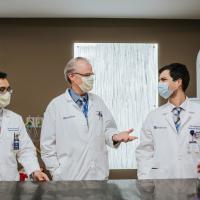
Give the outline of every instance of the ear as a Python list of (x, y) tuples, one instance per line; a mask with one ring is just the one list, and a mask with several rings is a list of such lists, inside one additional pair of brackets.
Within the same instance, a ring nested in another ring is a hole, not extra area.
[(67, 82), (71, 82), (71, 78), (74, 76), (72, 74), (68, 74), (69, 75), (66, 75), (67, 80), (69, 81)]
[(178, 87), (182, 87), (182, 79), (178, 79), (177, 82)]

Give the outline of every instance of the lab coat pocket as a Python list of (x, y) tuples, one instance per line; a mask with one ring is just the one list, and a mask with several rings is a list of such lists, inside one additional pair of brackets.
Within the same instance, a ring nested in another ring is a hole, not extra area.
[(61, 179), (61, 172), (60, 167), (62, 166), (60, 166), (52, 173), (52, 177), (54, 181), (62, 180)]
[(95, 111), (94, 116), (93, 114), (93, 119), (92, 120), (94, 121), (95, 127), (94, 125), (95, 132), (97, 136), (101, 135), (103, 132), (103, 116), (102, 111)]
[(166, 172), (164, 169), (158, 168), (154, 168), (154, 167), (150, 170), (149, 177), (150, 175), (150, 179), (165, 179), (167, 177)]
[(151, 167), (149, 173), (149, 179), (162, 179), (165, 173), (164, 174), (164, 170), (160, 165), (159, 161), (155, 158), (153, 159), (152, 160), (150, 165)]
[(9, 166), (14, 167), (18, 166), (17, 165), (17, 163), (16, 159), (18, 151), (14, 151), (13, 148), (13, 143), (9, 138), (5, 138), (4, 141), (0, 141), (1, 148), (5, 150), (6, 148), (6, 153), (4, 155), (4, 162), (6, 162)]
[(65, 179), (65, 172), (69, 170), (70, 162), (70, 160), (71, 154), (63, 154), (59, 159), (59, 167), (53, 172), (52, 177), (53, 175), (53, 180), (57, 181), (59, 180), (63, 180), (63, 176)]

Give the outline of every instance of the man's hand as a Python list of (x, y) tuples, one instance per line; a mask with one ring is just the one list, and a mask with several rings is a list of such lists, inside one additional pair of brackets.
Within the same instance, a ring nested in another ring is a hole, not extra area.
[(129, 129), (126, 131), (121, 132), (118, 134), (113, 135), (113, 136), (112, 138), (114, 143), (127, 142), (137, 139), (137, 137), (135, 136), (128, 135), (133, 132), (133, 131), (132, 127), (131, 129)]
[(44, 173), (42, 171), (38, 170), (39, 171), (34, 171), (32, 174), (33, 180), (35, 181), (44, 182), (45, 181), (49, 181), (49, 180), (48, 176)]
[(200, 163), (198, 163), (197, 168), (197, 172), (200, 173)]

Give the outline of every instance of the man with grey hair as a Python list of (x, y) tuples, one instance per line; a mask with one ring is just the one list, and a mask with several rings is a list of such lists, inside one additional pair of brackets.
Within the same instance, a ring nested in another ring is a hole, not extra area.
[(117, 129), (116, 124), (110, 112), (101, 98), (96, 95), (88, 92), (92, 90), (94, 80), (93, 78), (94, 74), (90, 63), (86, 58), (78, 57), (70, 60), (67, 64), (64, 70), (65, 79), (70, 83), (70, 88), (66, 90), (66, 92), (53, 99), (48, 106), (44, 115), (44, 118), (41, 135), (41, 155), (46, 167), (51, 173), (53, 180), (103, 180), (107, 179), (109, 174), (107, 145), (114, 148), (117, 148), (121, 142), (128, 142), (136, 139), (136, 137), (129, 135), (134, 129), (129, 129), (120, 133)]

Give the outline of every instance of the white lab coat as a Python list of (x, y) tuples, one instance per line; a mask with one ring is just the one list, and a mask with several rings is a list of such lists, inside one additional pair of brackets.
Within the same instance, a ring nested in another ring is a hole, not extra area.
[[(35, 147), (34, 146), (30, 138), (27, 133), (21, 116), (9, 110), (5, 109), (3, 109), (3, 115), (1, 128), (0, 139), (0, 181), (18, 181), (19, 179), (19, 173), (17, 167), (17, 160), (21, 163), (24, 168), (26, 173), (29, 175), (34, 171), (38, 170), (40, 169), (36, 155)], [(19, 150), (15, 151), (13, 151), (13, 150), (14, 133), (19, 134)]]
[(186, 109), (181, 119), (180, 133), (178, 135), (175, 126), (170, 108), (170, 104), (168, 103), (151, 112), (148, 116), (142, 128), (140, 138), (140, 143), (136, 150), (136, 158), (138, 166), (138, 179), (165, 179), (188, 178), (197, 178), (197, 164), (200, 160), (200, 153), (191, 150), (189, 154), (189, 142), (193, 139), (189, 131), (194, 130), (198, 133), (198, 138), (194, 138), (198, 145), (197, 146), (199, 150), (200, 144), (200, 105), (194, 103), (187, 99)]
[(72, 99), (67, 90), (65, 93), (52, 100), (48, 106), (44, 115), (44, 119), (41, 134), (41, 155), (46, 167), (50, 172), (54, 180), (106, 180), (109, 174), (108, 159), (108, 153), (106, 145), (113, 147), (112, 135), (119, 133), (118, 132), (115, 122), (111, 114), (100, 97), (96, 95), (89, 93), (88, 126), (85, 116), (79, 107)]

